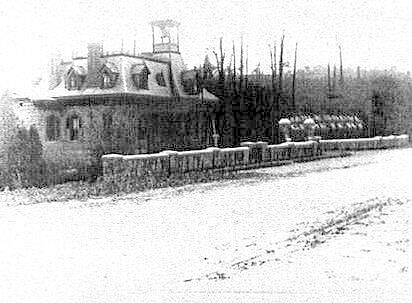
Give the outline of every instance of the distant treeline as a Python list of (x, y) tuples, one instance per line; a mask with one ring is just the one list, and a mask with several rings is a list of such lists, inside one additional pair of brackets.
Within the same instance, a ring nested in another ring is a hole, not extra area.
[(252, 73), (248, 72), (247, 61), (244, 57), (242, 43), (239, 62), (236, 61), (236, 50), (234, 46), (231, 58), (227, 61), (220, 39), (219, 53), (215, 52), (216, 65), (212, 65), (208, 56), (200, 69), (199, 86), (204, 87), (219, 97), (222, 101), (216, 117), (221, 146), (238, 146), (241, 141), (257, 141), (261, 140), (276, 143), (280, 141), (277, 122), (280, 118), (303, 114), (355, 115), (364, 121), (369, 136), (407, 133), (412, 134), (412, 80), (409, 73), (401, 73), (393, 71), (362, 70), (358, 67), (356, 71), (341, 68), (319, 67), (296, 70), (295, 63), (293, 70), (284, 71), (283, 54), (283, 38), (281, 39), (279, 62), (276, 62), (276, 47), (270, 52), (272, 74), (261, 74), (258, 66)]

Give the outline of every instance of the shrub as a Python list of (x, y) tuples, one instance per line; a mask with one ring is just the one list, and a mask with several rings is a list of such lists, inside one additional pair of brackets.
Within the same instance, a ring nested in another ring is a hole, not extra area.
[(29, 130), (29, 155), (30, 161), (28, 175), (31, 185), (36, 186), (41, 186), (45, 184), (46, 165), (44, 159), (42, 158), (43, 150), (39, 134), (35, 126), (33, 124)]
[(12, 181), (8, 164), (8, 151), (13, 138), (16, 134), (17, 126), (17, 118), (12, 109), (11, 105), (12, 99), (5, 93), (0, 100), (0, 190), (7, 186), (11, 186)]
[(36, 186), (41, 186), (45, 184), (46, 166), (42, 156), (43, 150), (39, 135), (35, 126), (31, 126), (29, 130), (18, 124), (18, 120), (12, 108), (13, 100), (7, 96), (2, 96), (0, 103), (0, 189), (7, 187), (14, 188)]
[(17, 130), (11, 139), (10, 143), (7, 149), (7, 168), (9, 172), (11, 180), (10, 186), (15, 187), (26, 187), (31, 184), (29, 179), (30, 161), (30, 147), (29, 134), (27, 130), (23, 127), (17, 127)]

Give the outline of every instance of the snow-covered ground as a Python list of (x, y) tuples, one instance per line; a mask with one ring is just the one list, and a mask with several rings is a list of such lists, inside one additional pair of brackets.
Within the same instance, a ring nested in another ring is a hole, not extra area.
[(412, 149), (361, 152), (353, 156), (242, 172), (237, 179), (156, 190), (140, 193), (79, 201), (13, 206), (0, 203), (0, 302), (317, 302), (410, 302), (412, 297), (410, 242), (411, 238), (412, 188)]

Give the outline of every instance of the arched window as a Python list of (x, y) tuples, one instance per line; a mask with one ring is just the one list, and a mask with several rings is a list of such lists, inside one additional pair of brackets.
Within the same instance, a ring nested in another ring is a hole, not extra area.
[(46, 118), (46, 137), (48, 141), (55, 141), (59, 139), (60, 137), (60, 119), (54, 115), (51, 115)]
[(86, 74), (86, 73), (85, 69), (81, 66), (72, 66), (68, 71), (66, 75), (65, 84), (65, 85), (68, 90), (80, 90), (85, 80)]
[(81, 121), (80, 117), (76, 114), (72, 114), (74, 115), (69, 116), (66, 121), (66, 128), (68, 131), (69, 136), (69, 140), (72, 141), (79, 140), (81, 133), (82, 124)]

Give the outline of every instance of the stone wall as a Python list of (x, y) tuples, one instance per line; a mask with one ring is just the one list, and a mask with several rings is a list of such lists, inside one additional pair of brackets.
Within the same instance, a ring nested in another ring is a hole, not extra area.
[(371, 138), (351, 139), (342, 139), (324, 140), (320, 140), (321, 147), (324, 151), (343, 150), (358, 150), (381, 149), (390, 148), (403, 147), (408, 146), (409, 136), (407, 135), (402, 135), (396, 136), (392, 135), (384, 137), (379, 136)]
[(295, 161), (307, 161), (327, 157), (330, 152), (336, 151), (340, 152), (373, 149), (396, 148), (409, 146), (409, 137), (405, 135), (395, 136), (355, 139), (329, 140), (298, 142), (289, 142), (276, 145), (269, 145), (265, 142), (243, 142), (241, 147), (231, 148), (211, 148), (179, 152), (173, 151), (164, 151), (156, 154), (128, 155), (109, 154), (102, 157), (103, 163), (103, 177), (108, 188), (112, 191), (127, 191), (166, 186), (213, 179), (235, 174), (239, 170), (279, 165)]

